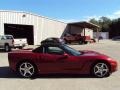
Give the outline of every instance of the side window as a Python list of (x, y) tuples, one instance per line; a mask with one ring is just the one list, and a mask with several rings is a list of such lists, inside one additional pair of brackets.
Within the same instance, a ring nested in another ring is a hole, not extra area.
[(44, 47), (39, 47), (35, 49), (34, 48), (33, 52), (38, 53), (44, 53), (45, 51)]
[(61, 48), (57, 47), (49, 46), (48, 48), (47, 46), (47, 51), (46, 52), (50, 54), (63, 55), (64, 53), (64, 52)]
[(6, 36), (6, 39), (13, 39), (13, 37), (11, 36)]

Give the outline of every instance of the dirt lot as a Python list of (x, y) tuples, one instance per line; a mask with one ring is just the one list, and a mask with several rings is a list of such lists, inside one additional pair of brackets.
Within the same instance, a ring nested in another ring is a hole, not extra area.
[[(109, 77), (105, 78), (95, 78), (87, 76), (81, 76), (81, 75), (76, 77), (76, 76), (65, 77), (63, 76), (58, 77), (54, 76), (51, 77), (47, 76), (43, 77), (39, 77), (35, 79), (24, 79), (17, 76), (16, 75), (16, 74), (11, 71), (8, 66), (7, 53), (1, 52), (0, 53), (0, 90), (120, 90), (120, 67), (119, 68), (118, 66), (118, 71), (114, 73)], [(105, 54), (110, 56), (118, 61), (119, 65), (120, 66), (120, 41), (110, 41), (106, 40), (104, 41), (100, 41), (100, 42), (95, 44), (81, 45), (72, 45), (70, 46), (78, 50), (93, 50), (98, 51)]]

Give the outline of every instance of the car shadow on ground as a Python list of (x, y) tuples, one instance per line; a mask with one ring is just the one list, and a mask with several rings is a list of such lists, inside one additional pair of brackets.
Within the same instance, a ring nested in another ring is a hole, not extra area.
[[(67, 75), (69, 74), (49, 74), (45, 75), (41, 74), (43, 75), (38, 75), (32, 78), (31, 79), (31, 80), (36, 79), (53, 79), (54, 78), (58, 79), (62, 78), (60, 79), (65, 78), (95, 78), (95, 77), (88, 75), (83, 75), (73, 74), (75, 75), (71, 74)], [(3, 67), (0, 67), (0, 78), (9, 78), (22, 79), (27, 79), (25, 78), (20, 77), (17, 73), (14, 72), (7, 66)]]
[(0, 49), (0, 53), (6, 53), (4, 49)]

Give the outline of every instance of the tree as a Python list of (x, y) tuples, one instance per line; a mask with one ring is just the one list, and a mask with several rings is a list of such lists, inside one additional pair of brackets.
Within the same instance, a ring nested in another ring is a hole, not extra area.
[(109, 25), (112, 23), (111, 19), (110, 19), (106, 17), (100, 17), (99, 20), (97, 20), (94, 18), (89, 21), (90, 22), (97, 25), (101, 27), (101, 31), (103, 32), (107, 32), (111, 29), (109, 29)]
[(115, 36), (120, 36), (120, 18), (116, 19), (115, 18), (109, 26), (110, 29), (109, 34), (110, 38), (114, 37)]
[(99, 25), (101, 27), (101, 31), (104, 32), (109, 32), (110, 39), (111, 38), (115, 36), (120, 36), (120, 18), (114, 19), (112, 20), (108, 18), (103, 16), (104, 17), (100, 17), (99, 20), (97, 20), (94, 18), (89, 21), (90, 22), (94, 24)]
[(94, 18), (89, 21), (90, 22), (94, 24), (99, 25), (99, 22)]
[(109, 32), (110, 29), (109, 26), (112, 22), (111, 19), (110, 19), (106, 17), (100, 17), (99, 21), (98, 21), (101, 28), (101, 31), (105, 32)]

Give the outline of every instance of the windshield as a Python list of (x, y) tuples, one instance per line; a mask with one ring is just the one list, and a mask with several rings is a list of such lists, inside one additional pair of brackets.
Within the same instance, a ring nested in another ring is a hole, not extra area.
[(82, 53), (66, 45), (65, 44), (63, 48), (68, 52), (68, 53), (72, 55), (77, 56), (81, 55)]

